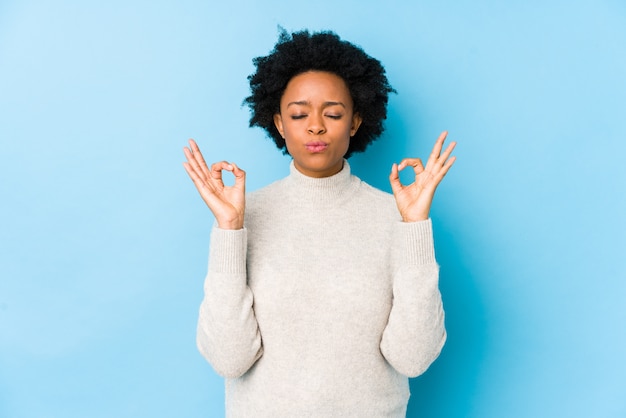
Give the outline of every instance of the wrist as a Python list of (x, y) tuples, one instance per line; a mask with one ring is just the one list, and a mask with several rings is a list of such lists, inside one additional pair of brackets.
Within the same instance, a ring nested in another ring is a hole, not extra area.
[(408, 223), (412, 223), (424, 221), (429, 219), (429, 212), (427, 211), (415, 211), (411, 213), (403, 213), (401, 212), (402, 221)]
[(243, 228), (243, 223), (240, 223), (236, 222), (230, 223), (226, 222), (226, 223), (217, 222), (217, 225), (219, 229), (228, 230), (239, 230)]
[(410, 207), (400, 211), (400, 213), (403, 222), (411, 223), (424, 221), (429, 219), (430, 206), (426, 207), (418, 208), (415, 207), (411, 208)]
[(226, 230), (238, 230), (243, 228), (244, 224), (243, 217), (238, 217), (234, 219), (216, 219), (218, 228)]
[(429, 219), (429, 217), (427, 216), (425, 217), (402, 217), (402, 222), (409, 223), (413, 223), (425, 221)]

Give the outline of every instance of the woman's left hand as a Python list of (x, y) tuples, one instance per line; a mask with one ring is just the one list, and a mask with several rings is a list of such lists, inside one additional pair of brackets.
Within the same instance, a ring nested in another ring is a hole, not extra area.
[[(404, 158), (399, 165), (394, 163), (389, 178), (397, 205), (404, 222), (416, 222), (428, 219), (430, 209), (436, 188), (457, 158), (450, 156), (457, 142), (451, 142), (442, 154), (444, 142), (448, 133), (444, 131), (437, 140), (429, 157), (425, 167), (419, 158)], [(415, 181), (408, 185), (402, 185), (399, 178), (399, 172), (409, 166), (413, 167), (415, 174)]]

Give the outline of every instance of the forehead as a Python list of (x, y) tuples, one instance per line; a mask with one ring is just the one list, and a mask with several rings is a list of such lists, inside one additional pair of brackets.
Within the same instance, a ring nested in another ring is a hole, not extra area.
[(312, 101), (318, 99), (325, 101), (338, 101), (352, 103), (350, 92), (344, 80), (340, 77), (333, 73), (320, 71), (309, 71), (294, 76), (289, 82), (283, 94), (283, 99), (291, 99)]

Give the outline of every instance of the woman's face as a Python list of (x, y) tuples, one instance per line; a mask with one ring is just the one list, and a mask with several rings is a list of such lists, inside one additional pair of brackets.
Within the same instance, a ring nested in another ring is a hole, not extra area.
[(309, 71), (293, 77), (287, 85), (280, 102), (280, 112), (273, 117), (276, 127), (285, 140), (288, 152), (292, 156), (296, 168), (302, 173), (310, 177), (327, 177), (338, 173), (343, 168), (343, 158), (348, 149), (350, 139), (356, 132), (361, 122), (361, 117), (353, 112), (353, 102), (349, 91), (343, 79), (329, 72)]

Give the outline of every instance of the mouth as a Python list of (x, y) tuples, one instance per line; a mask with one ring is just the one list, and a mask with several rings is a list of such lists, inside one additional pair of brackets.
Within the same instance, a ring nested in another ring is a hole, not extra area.
[(320, 141), (311, 141), (313, 142), (306, 143), (305, 146), (308, 151), (314, 153), (318, 153), (322, 152), (326, 149), (328, 148), (328, 144), (325, 143)]

